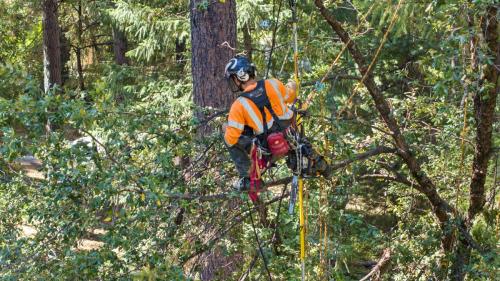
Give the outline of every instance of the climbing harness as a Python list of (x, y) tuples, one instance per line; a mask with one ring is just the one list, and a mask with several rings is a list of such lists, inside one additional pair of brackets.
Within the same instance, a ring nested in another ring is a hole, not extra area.
[[(250, 100), (257, 106), (262, 116), (263, 133), (255, 138), (252, 144), (251, 155), (250, 187), (249, 196), (254, 203), (258, 200), (258, 194), (261, 188), (261, 176), (263, 171), (268, 168), (272, 161), (271, 157), (281, 157), (287, 154), (290, 148), (286, 139), (282, 131), (283, 129), (279, 123), (279, 119), (272, 107), (266, 92), (264, 84), (265, 80), (258, 81), (255, 89), (249, 92), (242, 93), (240, 96)], [(280, 130), (276, 132), (269, 132), (265, 109), (269, 111), (272, 117)]]
[(259, 145), (254, 141), (252, 145), (251, 152), (251, 162), (250, 185), (250, 189), (248, 192), (249, 197), (253, 202), (257, 202), (258, 198), (258, 194), (260, 191), (262, 182), (261, 178), (262, 172), (267, 166), (267, 160), (263, 157), (264, 153)]

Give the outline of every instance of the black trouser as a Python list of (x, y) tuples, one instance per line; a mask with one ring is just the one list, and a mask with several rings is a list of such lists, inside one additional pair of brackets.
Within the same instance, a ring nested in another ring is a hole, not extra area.
[[(252, 144), (252, 142), (255, 137), (253, 134), (252, 136), (246, 135), (241, 135), (236, 144), (228, 148), (231, 158), (233, 161), (240, 176), (241, 177), (249, 177), (250, 168), (251, 166), (250, 151)], [(283, 131), (290, 126), (292, 120), (279, 120), (279, 126), (276, 121), (270, 129), (269, 127), (268, 133), (279, 131)]]

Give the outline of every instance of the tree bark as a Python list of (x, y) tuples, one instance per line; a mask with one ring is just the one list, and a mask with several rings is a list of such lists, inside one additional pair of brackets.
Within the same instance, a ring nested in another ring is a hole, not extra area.
[(252, 39), (250, 31), (250, 25), (247, 23), (246, 23), (242, 30), (243, 32), (243, 42), (246, 54), (250, 61), (252, 61), (252, 53), (253, 49), (252, 44)]
[[(500, 89), (499, 80), (500, 53), (498, 25), (498, 6), (492, 5), (487, 8), (486, 15), (482, 17), (480, 24), (484, 40), (488, 48), (487, 55), (492, 58), (492, 62), (486, 65), (482, 78), (478, 85), (490, 84), (486, 88), (485, 92), (476, 92), (474, 96), (474, 116), (476, 128), (476, 142), (473, 162), (472, 165), (472, 176), (470, 186), (470, 202), (466, 221), (461, 223), (461, 227), (468, 233), (477, 214), (482, 213), (485, 203), (485, 185), (490, 157), (493, 151), (492, 146), (492, 134), (497, 96)], [(464, 234), (460, 234), (451, 273), (452, 280), (464, 280), (467, 272), (466, 267), (470, 261), (471, 255), (471, 246)], [(477, 69), (477, 60), (475, 48), (478, 40), (477, 36), (472, 36), (471, 43), (471, 54), (472, 68)], [(471, 18), (469, 24), (474, 22)]]
[(83, 21), (82, 6), (82, 2), (83, 1), (79, 0), (77, 8), (78, 13), (77, 34), (77, 45), (75, 49), (76, 54), (77, 66), (78, 80), (79, 90), (82, 90), (81, 91), (85, 89), (83, 69), (82, 60), (82, 48), (83, 42), (82, 38), (83, 34)]
[(113, 43), (114, 59), (116, 64), (121, 65), (128, 65), (129, 63), (127, 56), (126, 58), (126, 53), (128, 49), (128, 44), (125, 33), (115, 26), (114, 25), (112, 29), (113, 37)]
[(60, 44), (60, 33), (58, 21), (58, 12), (57, 14), (58, 7), (57, 0), (43, 0), (43, 16), (42, 20), (43, 30), (43, 43), (44, 65), (44, 89), (47, 93), (55, 84), (62, 85)]
[[(236, 97), (230, 90), (224, 78), (224, 71), (226, 63), (235, 55), (234, 50), (221, 46), (226, 41), (231, 47), (236, 48), (237, 37), (236, 18), (236, 0), (216, 1), (190, 0), (191, 45), (192, 57), (191, 62), (193, 86), (193, 101), (198, 108), (196, 116), (199, 120), (204, 120), (206, 116), (203, 110), (208, 108), (223, 109), (228, 108)], [(220, 251), (212, 248), (210, 258), (200, 269), (202, 280), (227, 280), (235, 268), (228, 267), (223, 276), (216, 276), (213, 269), (223, 266), (229, 266), (231, 262), (236, 263), (243, 258), (237, 253), (227, 257)], [(198, 129), (198, 135), (201, 137), (211, 131), (211, 127), (203, 126)]]
[(492, 62), (485, 67), (484, 71), (483, 78), (480, 84), (487, 84), (485, 92), (476, 92), (474, 98), (474, 116), (476, 124), (476, 144), (472, 168), (472, 177), (470, 185), (470, 205), (468, 211), (467, 224), (470, 225), (477, 214), (481, 212), (485, 203), (485, 192), (484, 187), (488, 169), (488, 164), (492, 151), (492, 135), (496, 101), (500, 87), (499, 82), (500, 52), (497, 15), (498, 11), (498, 6), (492, 5), (487, 8), (486, 14), (482, 19), (480, 23), (483, 35), (489, 50), (486, 54), (492, 58)]
[[(236, 4), (234, 0), (229, 0), (224, 2), (218, 1), (209, 1), (208, 5), (206, 1), (196, 0), (190, 0), (192, 68), (193, 88), (193, 99), (195, 104), (203, 109), (209, 107), (220, 109), (225, 109), (229, 107), (235, 98), (235, 94), (231, 92), (224, 78), (224, 72), (225, 64), (235, 55), (234, 50), (221, 46), (222, 43), (227, 42), (232, 48), (236, 47), (237, 35), (236, 30)], [(204, 120), (204, 114), (198, 112), (197, 116), (200, 120)]]
[(175, 55), (176, 63), (178, 67), (180, 70), (184, 69), (184, 68), (186, 64), (186, 59), (185, 55), (186, 49), (186, 40), (178, 37), (177, 39), (176, 37), (175, 48)]

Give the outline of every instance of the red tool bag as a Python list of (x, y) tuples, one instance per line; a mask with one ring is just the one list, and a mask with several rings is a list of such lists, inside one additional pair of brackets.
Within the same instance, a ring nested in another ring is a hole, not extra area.
[(267, 138), (267, 141), (269, 149), (272, 155), (279, 158), (286, 155), (290, 149), (288, 142), (285, 137), (283, 132), (275, 132), (270, 134)]

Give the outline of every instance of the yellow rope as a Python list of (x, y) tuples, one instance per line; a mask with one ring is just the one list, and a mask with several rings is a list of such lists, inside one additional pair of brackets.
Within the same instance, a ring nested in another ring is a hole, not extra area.
[[(320, 81), (320, 83), (324, 83), (330, 73), (339, 60), (341, 56), (347, 48), (350, 43), (352, 40), (352, 38), (349, 38), (349, 40), (347, 44), (345, 44), (341, 50), (337, 55)], [(307, 109), (317, 93), (316, 89), (313, 89), (306, 99), (301, 109), (305, 110)], [(357, 28), (356, 27), (356, 32), (358, 32), (361, 25), (361, 22), (365, 21), (366, 17), (370, 14), (375, 4), (375, 2), (369, 9), (361, 18)]]
[[(384, 35), (382, 40), (368, 68), (364, 74), (362, 78), (356, 85), (352, 93), (347, 101), (345, 106), (338, 112), (337, 117), (341, 115), (345, 110), (347, 105), (351, 104), (353, 99), (357, 92), (356, 92), (360, 85), (362, 85), (368, 75), (371, 71), (371, 70), (379, 56), (381, 51), (387, 40), (390, 32), (393, 28), (399, 16), (398, 17), (398, 12), (401, 6), (401, 4), (405, 1), (401, 0), (400, 0), (397, 5), (394, 13), (388, 28)], [(348, 45), (347, 43), (346, 46)]]
[[(467, 132), (467, 113), (468, 97), (465, 97), (464, 103), (463, 108), (464, 106), (463, 113), (464, 114), (463, 121), (463, 128), (461, 134), (461, 159), (459, 173), (458, 178), (462, 177), (464, 171), (465, 159), (465, 140)], [(463, 181), (459, 181), (457, 184), (456, 195), (456, 204), (455, 202), (457, 212), (458, 212), (459, 206), (459, 199), (461, 190), (460, 185)]]

